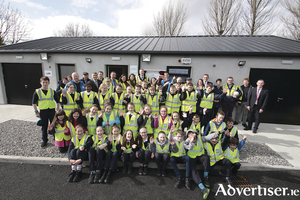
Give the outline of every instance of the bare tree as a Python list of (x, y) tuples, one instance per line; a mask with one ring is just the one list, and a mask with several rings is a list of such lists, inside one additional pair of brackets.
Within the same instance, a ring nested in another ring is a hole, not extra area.
[(207, 12), (208, 12), (202, 21), (202, 23), (204, 30), (205, 34), (212, 35), (230, 35), (238, 32), (237, 27), (238, 29), (239, 18), (241, 11), (241, 1), (237, 0), (210, 0), (210, 4), (208, 9)]
[(275, 18), (274, 12), (279, 2), (279, 0), (246, 0), (246, 5), (244, 5), (244, 10), (242, 19), (243, 23), (242, 28), (243, 33), (250, 35), (266, 34), (270, 34), (274, 32), (277, 27), (272, 25), (274, 21), (274, 16)]
[(25, 41), (28, 37), (31, 31), (29, 27), (29, 21), (25, 19), (23, 15), (21, 14), (19, 10), (12, 8), (9, 3), (7, 4), (6, 5), (4, 1), (0, 1), (0, 32), (1, 44), (10, 44), (17, 43), (21, 41)]
[(169, 36), (175, 36), (184, 35), (185, 33), (184, 26), (188, 18), (187, 8), (185, 4), (180, 1), (173, 1), (169, 0), (163, 7), (162, 10), (157, 12), (158, 13), (153, 16), (153, 26), (154, 27), (145, 29), (143, 33), (146, 35), (150, 35)]
[(92, 36), (93, 34), (93, 32), (88, 24), (82, 24), (81, 26), (79, 22), (75, 23), (74, 23), (71, 22), (66, 25), (64, 30), (62, 30), (54, 31), (54, 35), (57, 36), (74, 37), (85, 36), (83, 37)]
[(282, 6), (288, 11), (288, 14), (286, 15), (281, 16), (281, 20), (283, 23), (284, 27), (282, 36), (292, 39), (300, 41), (300, 0), (291, 0), (293, 1), (288, 0), (284, 0), (284, 2), (282, 2)]

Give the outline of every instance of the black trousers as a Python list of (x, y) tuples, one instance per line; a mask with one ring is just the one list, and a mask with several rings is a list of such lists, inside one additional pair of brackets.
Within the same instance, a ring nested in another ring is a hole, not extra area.
[(118, 151), (114, 152), (108, 151), (106, 155), (104, 167), (104, 169), (115, 170), (117, 169), (117, 164), (119, 156), (119, 155)]
[[(70, 153), (71, 159), (78, 160), (76, 159), (81, 159), (83, 161), (86, 157), (88, 153), (87, 149), (85, 149), (82, 151), (81, 151), (78, 149), (72, 149)], [(82, 163), (83, 162), (79, 163), (82, 164)]]
[(213, 110), (211, 109), (207, 109), (206, 113), (207, 114), (203, 115), (203, 108), (200, 108), (199, 114), (201, 119), (201, 129), (202, 127), (206, 128), (207, 125), (212, 118), (212, 114)]
[(48, 142), (48, 136), (47, 131), (49, 122), (49, 120), (51, 124), (52, 123), (55, 113), (55, 109), (48, 109), (44, 110), (40, 110), (40, 117), (42, 121), (42, 129), (41, 127), (42, 133), (42, 139), (44, 142)]
[(208, 155), (203, 154), (203, 155), (197, 157), (193, 159), (194, 158), (190, 158), (190, 165), (192, 176), (193, 179), (197, 186), (198, 185), (201, 183), (201, 178), (196, 168), (198, 163), (203, 165), (203, 168), (205, 172), (209, 172), (210, 170), (210, 159)]
[[(106, 156), (106, 153), (104, 149), (100, 150), (98, 147), (95, 151), (95, 149), (91, 147), (89, 150), (88, 154), (89, 156), (89, 165), (90, 171), (101, 170), (103, 170), (103, 162)], [(96, 168), (95, 165), (95, 159), (97, 162)]]
[(125, 166), (126, 165), (128, 164), (128, 161), (131, 166), (134, 161), (135, 161), (136, 157), (134, 152), (130, 152), (132, 153), (124, 153), (121, 155), (121, 159)]
[(226, 171), (225, 173), (226, 177), (231, 177), (231, 167), (232, 163), (227, 159), (225, 158), (221, 160), (220, 160), (213, 165), (211, 169), (215, 168), (213, 167), (217, 165), (221, 165), (225, 166), (225, 171)]
[(255, 116), (255, 123), (254, 128), (255, 130), (259, 128), (258, 127), (260, 123), (259, 120), (260, 122), (259, 117), (260, 115), (258, 107), (255, 105), (254, 104), (253, 108), (251, 108), (248, 114), (248, 128), (251, 129), (252, 129), (253, 119)]
[(140, 149), (138, 152), (138, 158), (140, 163), (145, 165), (149, 165), (148, 164), (151, 158), (151, 154), (150, 150), (148, 150)]
[(157, 165), (159, 171), (163, 170), (163, 172), (166, 168), (166, 166), (168, 162), (170, 159), (170, 154), (168, 153), (155, 153), (155, 161)]
[(225, 119), (228, 117), (232, 117), (232, 113), (235, 105), (237, 103), (228, 101), (222, 101), (222, 107), (224, 114), (225, 112), (225, 116), (224, 120)]

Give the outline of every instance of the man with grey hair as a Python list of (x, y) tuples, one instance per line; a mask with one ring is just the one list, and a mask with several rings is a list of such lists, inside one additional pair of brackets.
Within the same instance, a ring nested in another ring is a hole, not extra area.
[(75, 92), (81, 93), (79, 92), (85, 91), (85, 86), (83, 82), (79, 80), (79, 76), (77, 72), (73, 72), (72, 75), (72, 80), (68, 83), (66, 84), (64, 89), (67, 90), (67, 86), (69, 83), (73, 83), (75, 86)]

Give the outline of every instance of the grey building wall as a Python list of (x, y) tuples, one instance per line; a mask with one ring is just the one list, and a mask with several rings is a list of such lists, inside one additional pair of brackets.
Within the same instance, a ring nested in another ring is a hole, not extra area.
[[(194, 84), (206, 73), (210, 75), (210, 81), (214, 83), (217, 78), (222, 78), (225, 84), (228, 76), (233, 76), (235, 84), (240, 85), (245, 77), (249, 77), (250, 69), (253, 68), (280, 69), (291, 69), (300, 70), (300, 58), (274, 57), (258, 57), (236, 56), (194, 56), (184, 55), (180, 56), (176, 55), (158, 55), (152, 54), (150, 62), (144, 62), (140, 61), (140, 68), (147, 70), (147, 76), (157, 75), (159, 71), (167, 69), (167, 66), (192, 67), (191, 71), (191, 75)], [(48, 61), (41, 61), (39, 53), (24, 54), (20, 53), (18, 54), (0, 54), (0, 63), (41, 63), (42, 65), (43, 75), (45, 70), (52, 71), (52, 77), (50, 77), (50, 88), (56, 88), (58, 79), (58, 64), (75, 64), (75, 69), (81, 77), (84, 71), (91, 73), (95, 71), (103, 71), (106, 75), (106, 65), (128, 65), (128, 74), (131, 74), (130, 70), (139, 65), (139, 55), (119, 54), (67, 54), (57, 53), (53, 54), (49, 53), (51, 57)], [(0, 69), (1, 82), (0, 80), (0, 104), (4, 104), (7, 103), (2, 70), (2, 66), (1, 64)], [(177, 61), (184, 57), (192, 58), (192, 64), (186, 65)], [(246, 61), (245, 67), (238, 67), (238, 61)], [(282, 60), (292, 60), (294, 64), (282, 64)], [(120, 57), (120, 61), (113, 61), (111, 57)], [(92, 62), (88, 64), (85, 60), (85, 58), (91, 58)], [(16, 59), (17, 55), (23, 56), (23, 59)]]

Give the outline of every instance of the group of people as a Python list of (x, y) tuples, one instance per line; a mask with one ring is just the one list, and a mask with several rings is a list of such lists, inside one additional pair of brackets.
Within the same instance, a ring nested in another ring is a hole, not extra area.
[[(187, 78), (184, 84), (181, 77), (175, 77), (171, 78), (167, 72), (157, 78), (148, 78), (142, 68), (138, 75), (130, 74), (128, 79), (123, 73), (117, 81), (115, 72), (111, 72), (109, 77), (104, 78), (102, 72), (92, 74), (91, 80), (87, 72), (83, 73), (83, 79), (79, 80), (79, 76), (75, 71), (71, 77), (64, 77), (56, 90), (49, 88), (50, 80), (47, 76), (40, 79), (41, 88), (36, 90), (33, 96), (33, 107), (36, 115), (39, 119), (37, 123), (42, 127), (42, 147), (46, 146), (48, 139), (48, 134), (53, 134), (55, 138), (55, 144), (62, 153), (67, 151), (72, 171), (68, 178), (70, 182), (80, 180), (83, 161), (88, 158), (90, 171), (89, 183), (109, 183), (113, 173), (117, 168), (117, 163), (120, 158), (123, 163), (123, 173), (132, 174), (132, 163), (138, 158), (140, 165), (138, 175), (146, 175), (148, 171), (148, 165), (151, 159), (154, 159), (157, 165), (157, 176), (166, 176), (166, 165), (170, 160), (177, 178), (175, 185), (177, 189), (183, 182), (186, 188), (190, 189), (190, 179), (191, 177), (203, 192), (203, 198), (206, 199), (210, 191), (208, 176), (215, 165), (224, 165), (226, 178), (228, 184), (232, 185), (231, 177), (232, 173), (237, 175), (237, 171), (240, 167), (239, 158), (239, 151), (245, 143), (246, 136), (239, 143), (238, 130), (234, 125), (241, 121), (247, 131), (252, 128), (253, 115), (255, 117), (255, 125), (252, 133), (256, 133), (259, 123), (259, 114), (265, 110), (268, 93), (263, 87), (265, 81), (259, 80), (255, 89), (249, 85), (249, 78), (244, 78), (242, 86), (234, 85), (232, 76), (227, 78), (227, 83), (222, 86), (222, 79), (217, 79), (215, 85), (208, 81), (209, 77), (207, 73), (194, 85), (191, 78)], [(185, 179), (183, 179), (177, 167), (177, 163), (186, 163)], [(197, 164), (203, 165), (204, 174), (200, 176), (196, 168)], [(237, 105), (237, 115), (233, 121), (232, 112)], [(248, 117), (248, 125), (245, 123)]]

